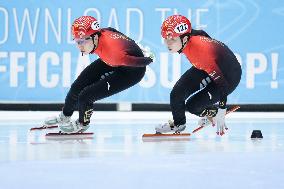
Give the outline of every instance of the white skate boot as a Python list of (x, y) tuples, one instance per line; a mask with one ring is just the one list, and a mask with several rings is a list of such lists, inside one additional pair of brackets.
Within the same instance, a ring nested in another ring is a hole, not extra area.
[(62, 124), (66, 124), (70, 123), (70, 116), (66, 116), (62, 113), (64, 112), (62, 112), (57, 116), (50, 117), (45, 119), (44, 124), (45, 126), (56, 125)]
[(85, 126), (81, 123), (80, 124), (79, 120), (75, 120), (77, 121), (72, 121), (67, 124), (66, 123), (60, 124), (58, 126), (61, 132), (66, 134), (77, 133), (81, 133), (85, 131), (90, 127), (89, 124)]
[(168, 123), (163, 124), (159, 125), (155, 128), (157, 134), (167, 133), (170, 132), (179, 133), (185, 130), (186, 126), (185, 124), (176, 126), (173, 121), (169, 120)]
[(204, 127), (205, 127), (211, 124), (213, 126), (215, 126), (214, 118), (212, 118), (212, 121), (209, 120), (207, 116), (203, 116), (205, 117), (201, 117), (198, 122), (198, 125)]

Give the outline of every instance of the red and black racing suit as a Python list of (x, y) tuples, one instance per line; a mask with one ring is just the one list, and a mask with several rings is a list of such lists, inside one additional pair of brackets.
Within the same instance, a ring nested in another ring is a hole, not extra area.
[(98, 45), (96, 49), (91, 53), (97, 54), (99, 58), (84, 69), (71, 86), (71, 88), (68, 93), (65, 100), (65, 104), (63, 108), (63, 114), (70, 117), (78, 106), (79, 114), (79, 122), (85, 125), (89, 124), (93, 109), (93, 104), (94, 102), (120, 92), (138, 83), (143, 77), (146, 70), (146, 66), (152, 62), (152, 59), (148, 57), (144, 57), (142, 50), (139, 47), (134, 41), (123, 34), (112, 28), (105, 28), (100, 30)]
[(201, 30), (193, 30), (191, 34), (188, 42), (182, 51), (193, 66), (183, 74), (172, 89), (170, 97), (170, 102), (175, 125), (181, 125), (186, 123), (185, 110), (187, 110), (191, 113), (200, 116), (204, 116), (204, 110), (213, 105), (221, 100), (226, 99), (229, 94), (233, 92), (240, 82), (242, 72), (240, 64), (231, 50), (221, 42), (211, 38), (207, 33)]

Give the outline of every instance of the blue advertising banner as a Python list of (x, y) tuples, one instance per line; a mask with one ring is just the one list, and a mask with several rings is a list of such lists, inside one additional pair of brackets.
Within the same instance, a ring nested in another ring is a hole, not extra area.
[(102, 27), (114, 27), (129, 36), (136, 41), (150, 48), (156, 54), (156, 61), (150, 65), (144, 78), (139, 84), (123, 92), (103, 100), (103, 102), (116, 102), (120, 101), (137, 102), (147, 102), (168, 103), (170, 91), (177, 80), (191, 65), (183, 55), (169, 53), (163, 43), (160, 33), (160, 28), (163, 20), (167, 17), (174, 14), (181, 14), (188, 17), (195, 29), (203, 29), (214, 38), (223, 42), (231, 48), (242, 65), (243, 73), (240, 85), (229, 97), (229, 103), (250, 103), (254, 104), (261, 103), (284, 103), (284, 12), (284, 1), (274, 0), (268, 1), (248, 0), (242, 1), (238, 0), (226, 1), (228, 0), (170, 1), (112, 1), (108, 0), (102, 1), (35, 1), (31, 0), (21, 1), (10, 0), (0, 2), (0, 102), (36, 102), (59, 103), (63, 102), (70, 86), (78, 74), (90, 63), (97, 59), (96, 55), (82, 56), (71, 38), (71, 25), (75, 18), (84, 15), (90, 15), (96, 17), (100, 22)]

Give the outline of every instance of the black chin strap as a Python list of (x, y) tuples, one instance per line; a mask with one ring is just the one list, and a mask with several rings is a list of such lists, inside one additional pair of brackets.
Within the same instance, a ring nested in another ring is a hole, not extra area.
[(92, 50), (89, 54), (92, 54), (95, 50), (97, 46), (94, 44), (94, 36), (96, 35), (91, 35), (91, 36), (94, 46)]
[(182, 53), (182, 49), (183, 50), (185, 46), (188, 42), (190, 38), (190, 35), (185, 35), (189, 37), (188, 38), (187, 42), (183, 43), (183, 38), (186, 36), (180, 37), (180, 38), (182, 45), (181, 49), (178, 51), (177, 51), (179, 54)]

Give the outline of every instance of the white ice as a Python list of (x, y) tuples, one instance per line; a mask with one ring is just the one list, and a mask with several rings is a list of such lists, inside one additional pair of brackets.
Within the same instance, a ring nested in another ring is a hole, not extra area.
[[(114, 188), (133, 189), (149, 189), (153, 188), (172, 189), (189, 189), (216, 188), (237, 189), (241, 188), (248, 189), (283, 189), (284, 167), (283, 163), (284, 157), (284, 113), (234, 113), (228, 116), (226, 120), (230, 130), (222, 137), (216, 136), (215, 128), (209, 127), (183, 140), (173, 140), (169, 139), (157, 140), (142, 140), (142, 134), (147, 133), (153, 133), (155, 125), (167, 121), (172, 115), (168, 112), (95, 112), (92, 121), (90, 131), (95, 133), (93, 139), (71, 140), (49, 140), (45, 138), (45, 132), (56, 132), (56, 130), (30, 132), (29, 128), (39, 126), (45, 117), (58, 114), (58, 112), (0, 112), (0, 189), (37, 188), (43, 189), (58, 188), (87, 188), (110, 189)], [(196, 127), (197, 117), (187, 115), (188, 126), (185, 132), (190, 132)], [(250, 140), (252, 130), (261, 130), (264, 137), (262, 140)], [(72, 117), (76, 118), (77, 114)]]

